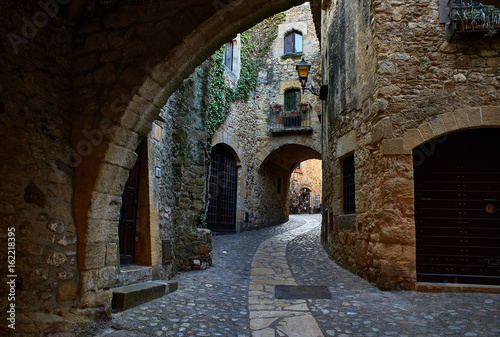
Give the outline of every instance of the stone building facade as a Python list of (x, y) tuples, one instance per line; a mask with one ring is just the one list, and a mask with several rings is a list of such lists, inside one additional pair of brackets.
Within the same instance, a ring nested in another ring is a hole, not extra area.
[[(0, 304), (3, 314), (15, 303), (16, 331), (2, 324), (2, 333), (25, 336), (74, 332), (90, 335), (96, 321), (109, 318), (112, 292), (118, 273), (118, 227), (124, 187), (137, 158), (136, 150), (143, 139), (150, 134), (154, 122), (166, 132), (162, 137), (170, 137), (170, 125), (183, 125), (181, 121), (159, 116), (169, 98), (203, 61), (234, 36), (270, 16), (301, 4), (303, 0), (179, 1), (48, 1), (0, 2), (0, 140), (1, 144), (0, 169), (3, 177), (0, 190), (1, 242), (5, 248), (15, 232), (16, 265), (10, 264), (14, 287), (0, 286)], [(366, 91), (354, 90), (353, 79), (337, 81), (345, 96), (336, 122), (344, 122), (346, 131), (325, 139), (325, 156), (330, 164), (325, 171), (329, 186), (324, 193), (325, 214), (332, 220), (336, 197), (329, 197), (338, 169), (334, 141), (344, 135), (365, 149), (365, 142), (376, 147), (372, 175), (380, 174), (379, 163), (397, 167), (402, 180), (411, 185), (412, 158), (408, 151), (433, 136), (460, 129), (498, 125), (498, 101), (495, 72), (498, 67), (498, 39), (446, 42), (444, 26), (438, 23), (437, 1), (402, 3), (391, 1), (357, 2), (316, 0), (311, 3), (324, 49), (329, 51), (322, 70), (335, 73), (335, 63), (330, 67), (333, 51), (328, 41), (341, 27), (363, 66), (359, 79), (366, 70), (373, 80), (366, 80)], [(396, 231), (385, 231), (382, 224), (371, 235), (360, 225), (358, 234), (350, 227), (337, 237), (345, 241), (346, 258), (338, 258), (340, 262), (384, 287), (414, 284), (414, 230), (410, 187), (400, 190), (395, 208), (383, 209), (390, 196), (376, 186), (366, 191), (371, 199), (357, 196), (360, 217), (375, 215), (366, 199), (378, 201), (372, 206), (398, 225)], [(292, 169), (299, 161), (320, 156), (319, 143), (308, 138), (298, 146), (284, 135), (271, 142), (269, 136), (257, 140), (250, 154), (258, 149), (253, 172), (274, 166)], [(176, 193), (157, 197), (170, 200), (165, 209), (157, 208), (160, 227), (151, 244), (151, 260), (157, 253), (155, 246), (172, 233), (168, 224), (176, 202), (189, 198), (189, 193), (197, 193), (200, 181), (196, 181), (190, 189), (175, 184)], [(435, 63), (452, 75), (442, 82), (445, 89), (430, 86), (428, 77), (409, 76), (416, 66), (432, 71), (438, 80)], [(244, 228), (247, 196), (268, 196), (257, 188), (239, 189), (239, 220)], [(247, 146), (230, 139), (229, 119), (216, 140), (242, 153), (238, 146)], [(397, 108), (409, 115), (419, 109), (428, 108), (437, 115), (416, 114), (414, 119), (388, 114)], [(409, 247), (410, 255), (402, 261), (385, 251), (391, 248)], [(172, 167), (172, 175), (180, 174), (188, 184), (193, 178), (180, 163)], [(248, 203), (249, 222), (265, 209), (264, 204), (255, 206)], [(401, 80), (405, 76), (420, 83), (409, 82), (405, 86), (391, 87), (385, 79)], [(367, 97), (371, 106), (366, 122), (360, 118), (362, 104)], [(150, 135), (147, 145), (151, 158), (158, 156), (154, 136)], [(150, 196), (151, 205), (141, 205), (150, 218), (155, 218), (154, 196)], [(199, 206), (196, 197), (193, 203), (184, 204), (192, 217)], [(198, 146), (192, 143), (194, 167), (199, 167)], [(410, 102), (403, 107), (391, 98), (401, 94)], [(393, 40), (407, 51), (392, 56)], [(163, 180), (156, 180), (156, 166), (154, 162), (154, 180), (148, 172), (149, 183), (161, 185)], [(337, 153), (348, 153), (351, 142), (343, 142)], [(341, 24), (335, 20), (337, 12), (349, 12)], [(343, 57), (344, 63), (353, 69), (356, 58)], [(359, 239), (362, 255), (353, 249), (355, 239)], [(194, 134), (171, 130), (182, 139)], [(329, 248), (336, 239), (331, 228), (328, 238)], [(7, 261), (8, 250), (1, 248), (0, 259)], [(415, 86), (419, 95), (406, 91), (408, 85)], [(453, 104), (443, 107), (442, 98), (450, 98)], [(256, 112), (279, 100), (268, 100)], [(357, 103), (346, 106), (353, 96), (359, 97)], [(329, 99), (328, 114), (337, 103)], [(290, 61), (288, 72), (293, 73), (295, 62)], [(375, 249), (381, 257), (372, 257), (370, 249)], [(408, 11), (416, 11), (420, 20), (416, 20)], [(163, 271), (167, 276), (169, 267), (154, 267)], [(15, 291), (15, 300), (9, 300), (10, 291)], [(324, 124), (333, 131), (333, 121)], [(432, 109), (438, 103), (444, 110)], [(483, 0), (498, 5), (498, 0)], [(356, 29), (360, 36), (350, 35)]]
[(311, 159), (300, 163), (293, 171), (290, 179), (289, 202), (289, 209), (290, 213), (298, 214), (311, 213), (320, 213), (321, 209), (322, 183), (322, 164), (321, 160), (315, 159)]
[[(252, 229), (278, 224), (287, 221), (289, 212), (289, 185), (291, 173), (300, 162), (312, 158), (321, 159), (321, 125), (318, 117), (321, 113), (321, 100), (307, 91), (302, 92), (295, 65), (303, 58), (312, 65), (308, 85), (318, 86), (320, 82), (320, 59), (319, 42), (316, 35), (309, 3), (285, 11), (285, 20), (279, 24), (277, 36), (264, 59), (259, 75), (256, 89), (249, 100), (238, 100), (231, 103), (227, 119), (214, 136), (212, 142), (213, 146), (222, 146), (229, 149), (237, 162), (237, 190), (235, 223), (231, 229), (237, 231)], [(301, 103), (305, 110), (301, 112)], [(291, 120), (286, 120), (287, 116), (291, 116)]]
[[(295, 0), (268, 1), (245, 1), (214, 8), (212, 1), (187, 1), (181, 2), (102, 1), (4, 2), (0, 3), (0, 50), (0, 127), (2, 151), (0, 161), (2, 175), (0, 205), (2, 224), (0, 258), (6, 262), (8, 251), (15, 252), (8, 280), (3, 279), (0, 293), (3, 322), (8, 309), (15, 305), (15, 330), (2, 323), (0, 330), (11, 335), (30, 336), (76, 331), (90, 336), (96, 321), (109, 318), (113, 286), (122, 272), (119, 268), (118, 228), (123, 191), (131, 169), (137, 161), (136, 151), (142, 139), (150, 135), (143, 145), (152, 164), (143, 176), (150, 184), (171, 186), (172, 182), (156, 178), (156, 157), (164, 155), (159, 152), (160, 143), (174, 136), (185, 137), (200, 136), (190, 125), (200, 126), (196, 118), (158, 117), (171, 95), (198, 66), (230, 37), (268, 17), (301, 3)], [(165, 163), (162, 174), (170, 172), (184, 183), (166, 194), (152, 192), (140, 205), (141, 221), (147, 218), (160, 224), (155, 227), (141, 228), (141, 244), (147, 255), (149, 267), (147, 273), (168, 276), (172, 268), (163, 264), (162, 240), (173, 236), (170, 224), (175, 219), (176, 207), (187, 208), (188, 220), (198, 214), (199, 197), (187, 200), (200, 191), (199, 148), (194, 143), (173, 151), (193, 153), (194, 174), (179, 162), (173, 165)], [(163, 129), (161, 142), (150, 133), (154, 122)], [(200, 231), (189, 231), (188, 235), (196, 232), (194, 240), (209, 242)], [(158, 204), (161, 200), (168, 200), (164, 209)], [(5, 249), (14, 242), (15, 249)], [(7, 287), (9, 280), (16, 286)]]
[[(169, 279), (178, 271), (206, 268), (210, 262), (211, 242), (211, 233), (207, 230), (198, 228), (198, 216), (204, 202), (206, 137), (205, 123), (207, 111), (206, 104), (208, 88), (208, 74), (211, 62), (207, 61), (192, 74), (170, 98), (153, 124), (152, 130), (141, 142), (139, 156), (136, 163), (140, 164), (138, 193), (135, 195), (137, 212), (135, 232), (131, 234), (134, 239), (134, 256), (125, 266), (117, 265), (117, 275), (114, 285), (120, 286), (159, 279)], [(122, 198), (122, 214), (127, 206), (126, 189)], [(127, 235), (120, 232), (118, 247)]]
[[(329, 85), (328, 101), (324, 113), (324, 210), (322, 240), (331, 257), (341, 265), (384, 289), (432, 289), (425, 282), (499, 285), (498, 254), (494, 241), (499, 239), (492, 227), (499, 219), (495, 208), (500, 207), (498, 191), (484, 185), (499, 183), (497, 142), (500, 137), (500, 39), (494, 35), (459, 33), (449, 34), (450, 20), (442, 17), (444, 1), (338, 1), (322, 1), (323, 8), (315, 7), (316, 22), (321, 21), (323, 81)], [(481, 166), (464, 169), (473, 161)], [(488, 237), (493, 240), (479, 240), (474, 237)], [(481, 170), (489, 173), (481, 176)]]

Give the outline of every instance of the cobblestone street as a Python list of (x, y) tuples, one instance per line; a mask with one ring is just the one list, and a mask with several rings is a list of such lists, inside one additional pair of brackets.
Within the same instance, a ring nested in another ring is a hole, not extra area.
[[(274, 336), (298, 336), (302, 337), (329, 336), (500, 336), (500, 294), (460, 294), (399, 291), (384, 292), (379, 290), (364, 280), (341, 268), (328, 258), (319, 241), (321, 217), (317, 215), (291, 216), (288, 223), (279, 226), (230, 235), (214, 236), (213, 267), (207, 270), (181, 273), (175, 277), (180, 287), (177, 291), (161, 298), (120, 313), (115, 313), (107, 329), (100, 332), (97, 336)], [(275, 300), (274, 296), (274, 284), (327, 286), (333, 299), (297, 300)]]

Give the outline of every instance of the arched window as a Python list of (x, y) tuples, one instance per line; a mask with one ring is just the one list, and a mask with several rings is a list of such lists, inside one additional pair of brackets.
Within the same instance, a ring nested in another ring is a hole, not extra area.
[(296, 31), (291, 31), (291, 32), (286, 35), (285, 34), (284, 43), (285, 41), (284, 54), (286, 55), (302, 53), (302, 35), (300, 32)]
[(301, 101), (300, 94), (300, 90), (298, 89), (290, 89), (285, 91), (284, 100), (284, 110), (287, 111), (299, 111), (299, 105)]

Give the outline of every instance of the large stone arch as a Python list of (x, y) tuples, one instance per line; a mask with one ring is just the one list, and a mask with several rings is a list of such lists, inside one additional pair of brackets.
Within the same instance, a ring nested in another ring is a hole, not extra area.
[(256, 161), (256, 169), (258, 173), (253, 193), (253, 199), (255, 203), (253, 212), (253, 216), (256, 220), (255, 227), (262, 227), (282, 223), (288, 220), (289, 210), (289, 184), (291, 175), (294, 168), (301, 162), (308, 159), (321, 159), (321, 155), (315, 143), (311, 140), (289, 140), (283, 139), (274, 141), (269, 144), (260, 152)]
[(280, 152), (280, 148), (282, 149), (286, 146), (296, 146), (303, 149), (306, 149), (307, 154), (304, 154), (299, 157), (303, 159), (298, 159), (294, 162), (297, 163), (309, 159), (321, 159), (321, 145), (319, 141), (310, 137), (305, 136), (303, 137), (295, 137), (294, 139), (286, 138), (276, 139), (271, 142), (269, 142), (258, 152), (256, 160), (256, 166), (260, 169), (265, 160), (269, 161), (272, 158), (271, 153), (275, 155)]
[[(490, 190), (483, 185), (494, 186), (496, 177), (494, 173), (498, 166), (498, 148), (488, 146), (496, 143), (500, 129), (500, 107), (484, 106), (482, 107), (462, 109), (442, 115), (432, 121), (422, 123), (418, 128), (411, 130), (412, 136), (425, 139), (419, 143), (407, 136), (406, 141), (407, 149), (414, 145), (411, 157), (413, 161), (412, 172), (413, 202), (411, 206), (414, 210), (413, 222), (415, 226), (415, 271), (416, 289), (424, 291), (470, 291), (479, 287), (484, 291), (494, 291), (490, 286), (494, 274), (475, 257), (476, 252), (465, 247), (477, 236), (495, 238), (495, 233), (488, 232), (488, 223), (494, 225), (496, 218), (483, 218), (481, 208), (491, 200), (495, 204), (495, 195), (489, 195), (494, 188)], [(431, 251), (429, 242), (439, 226), (445, 226), (438, 243), (441, 249)], [(447, 255), (446, 249), (450, 247), (450, 238), (464, 235), (458, 244), (453, 243), (453, 250), (463, 255), (459, 260)], [(481, 242), (474, 245), (481, 248), (481, 255), (490, 255), (484, 252), (489, 248), (487, 244)], [(469, 226), (482, 232), (472, 235)], [(453, 180), (453, 184), (442, 184), (448, 178)], [(448, 266), (441, 267), (445, 259)], [(443, 210), (443, 203), (447, 203), (446, 210)], [(459, 207), (467, 208), (463, 213)], [(449, 217), (454, 211), (456, 216)], [(469, 273), (469, 269), (478, 271)], [(433, 130), (434, 136), (428, 131)], [(467, 265), (460, 265), (466, 261)], [(484, 176), (488, 177), (485, 183)]]
[[(117, 222), (123, 188), (129, 170), (134, 164), (136, 157), (134, 150), (143, 136), (149, 132), (152, 123), (169, 97), (189, 74), (228, 39), (269, 16), (304, 2), (299, 0), (252, 1), (240, 0), (236, 1), (209, 1), (180, 3), (164, 2), (121, 7), (105, 10), (103, 15), (86, 20), (78, 29), (75, 54), (76, 92), (76, 112), (73, 124), (73, 157), (75, 169), (73, 210), (78, 236), (78, 259), (80, 274), (80, 307), (109, 307), (111, 302), (111, 289), (117, 265), (116, 234)], [(90, 140), (88, 134), (95, 135)]]
[(439, 115), (423, 123), (417, 128), (406, 130), (402, 138), (403, 142), (404, 150), (409, 151), (430, 140), (450, 133), (466, 129), (488, 127), (500, 127), (500, 106), (483, 106), (481, 107), (465, 108)]
[[(400, 207), (412, 210), (406, 216), (406, 220), (402, 218), (393, 223), (389, 221), (385, 222), (381, 233), (386, 237), (384, 243), (374, 244), (374, 252), (380, 256), (385, 256), (384, 247), (385, 241), (400, 244), (408, 255), (403, 259), (389, 263), (383, 262), (381, 269), (381, 275), (377, 282), (383, 288), (394, 275), (403, 276), (408, 279), (408, 284), (402, 286), (411, 289), (422, 287), (416, 283), (415, 217), (414, 212), (415, 206), (413, 172), (413, 150), (429, 141), (439, 138), (451, 133), (469, 129), (500, 127), (500, 106), (481, 106), (464, 108), (430, 117), (425, 119), (415, 128), (404, 130), (399, 138), (383, 139), (380, 148), (383, 155), (391, 157), (400, 164), (408, 169), (409, 174), (402, 177), (398, 177), (385, 181), (385, 186), (390, 192), (388, 202), (394, 203), (397, 199)], [(389, 127), (384, 127), (387, 121), (382, 121), (376, 128), (380, 135), (384, 134), (388, 136), (392, 133)], [(393, 265), (398, 265), (401, 271), (396, 271)]]
[(500, 126), (500, 106), (482, 106), (480, 107), (469, 107), (438, 115), (424, 120), (418, 127), (405, 130), (398, 138), (389, 138), (392, 130), (388, 119), (383, 120), (373, 128), (375, 133), (379, 134), (381, 138), (388, 137), (382, 140), (381, 151), (383, 155), (411, 155), (413, 149), (434, 138), (453, 132), (472, 128), (491, 127), (496, 127)]

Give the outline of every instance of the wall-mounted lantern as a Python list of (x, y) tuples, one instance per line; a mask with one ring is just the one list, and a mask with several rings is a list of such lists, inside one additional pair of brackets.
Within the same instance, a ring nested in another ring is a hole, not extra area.
[(306, 87), (308, 76), (311, 66), (308, 62), (307, 63), (303, 57), (299, 64), (296, 65), (296, 69), (298, 73), (300, 83), (301, 83), (303, 94), (307, 90), (311, 92), (314, 95), (318, 96), (322, 100), (326, 100), (328, 92), (328, 85), (322, 85), (320, 89), (314, 88), (311, 84), (311, 88)]

